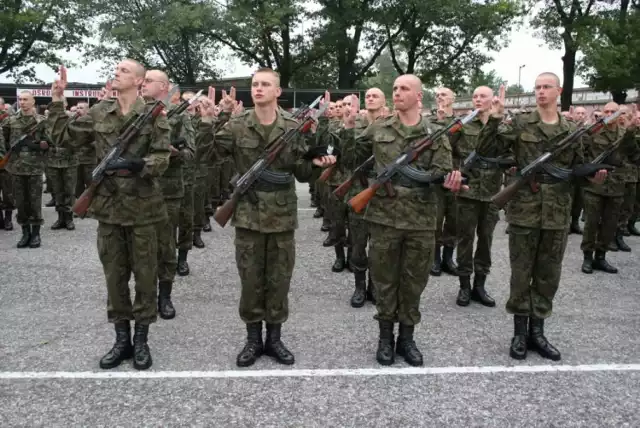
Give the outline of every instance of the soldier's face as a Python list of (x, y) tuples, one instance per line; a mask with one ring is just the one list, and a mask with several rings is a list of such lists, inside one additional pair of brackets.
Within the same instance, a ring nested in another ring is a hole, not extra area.
[(339, 101), (337, 101), (335, 105), (335, 116), (338, 117), (342, 117), (343, 111), (343, 101), (341, 100)]
[(586, 109), (580, 107), (580, 108), (575, 109), (574, 114), (574, 120), (580, 123), (582, 123), (586, 120), (587, 116), (587, 112)]
[(168, 89), (168, 83), (164, 80), (156, 73), (152, 71), (146, 73), (142, 86), (141, 90), (142, 96), (146, 98), (157, 99), (161, 97), (164, 92)]
[(541, 75), (536, 79), (534, 88), (537, 104), (541, 106), (555, 105), (557, 103), (557, 99), (560, 94), (561, 90), (559, 83), (553, 76), (547, 75)]
[(23, 93), (19, 95), (18, 102), (21, 111), (25, 112), (27, 111), (31, 111), (33, 108), (35, 104), (35, 100), (31, 94), (27, 93)]
[(482, 111), (487, 111), (491, 108), (491, 104), (493, 93), (490, 88), (482, 87), (478, 88), (474, 91), (472, 99), (475, 109), (479, 109)]
[(414, 85), (412, 80), (406, 76), (400, 76), (395, 80), (393, 88), (393, 100), (394, 106), (397, 111), (406, 111), (416, 107), (421, 100), (422, 96), (422, 93), (415, 89)]
[(88, 104), (84, 103), (81, 103), (77, 104), (77, 109), (76, 111), (79, 116), (83, 116), (87, 114), (88, 112)]
[(251, 91), (252, 99), (255, 105), (265, 105), (273, 103), (281, 94), (281, 89), (279, 86), (277, 77), (270, 73), (264, 72), (262, 73), (256, 73), (253, 77)]
[(143, 83), (144, 77), (138, 75), (137, 72), (138, 66), (134, 63), (130, 61), (123, 61), (117, 65), (115, 72), (115, 76), (112, 82), (112, 87), (114, 90), (125, 91), (140, 87)]
[(372, 111), (376, 111), (383, 107), (385, 103), (384, 95), (380, 90), (371, 89), (365, 93), (365, 104), (366, 110)]
[(327, 114), (329, 118), (331, 118), (335, 117), (336, 104), (332, 102), (331, 102), (327, 108), (328, 114)]
[(441, 88), (436, 91), (436, 92), (435, 96), (437, 104), (443, 107), (448, 107), (452, 105), (453, 103), (453, 95), (452, 91), (447, 88)]
[(619, 110), (619, 106), (617, 104), (613, 103), (609, 103), (604, 107), (603, 112), (604, 117), (609, 117), (611, 116)]

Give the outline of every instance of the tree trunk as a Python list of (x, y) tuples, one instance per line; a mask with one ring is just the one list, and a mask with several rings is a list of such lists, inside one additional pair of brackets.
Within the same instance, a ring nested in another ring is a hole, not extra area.
[(627, 96), (627, 92), (625, 91), (611, 91), (612, 97), (614, 102), (620, 105), (624, 104), (626, 101)]
[(563, 64), (563, 88), (561, 96), (561, 111), (568, 111), (572, 104), (572, 98), (576, 65), (576, 50), (565, 46), (565, 53), (562, 58)]

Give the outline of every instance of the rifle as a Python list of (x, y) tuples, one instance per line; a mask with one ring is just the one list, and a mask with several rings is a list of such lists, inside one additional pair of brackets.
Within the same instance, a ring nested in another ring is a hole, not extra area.
[(267, 168), (275, 161), (277, 157), (285, 148), (293, 137), (299, 133), (304, 133), (309, 129), (316, 118), (323, 114), (327, 106), (324, 105), (313, 115), (305, 117), (296, 128), (289, 129), (273, 143), (265, 149), (265, 153), (251, 166), (248, 171), (238, 178), (233, 183), (234, 189), (229, 199), (215, 211), (214, 219), (221, 227), (225, 226), (233, 214), (240, 199), (243, 195), (250, 191), (251, 186), (257, 181), (262, 173), (266, 171), (268, 172)]
[(42, 126), (44, 126), (45, 120), (41, 121), (41, 122), (34, 124), (28, 128), (22, 136), (11, 146), (9, 150), (4, 157), (0, 158), (0, 168), (4, 168), (9, 161), (12, 155), (20, 151), (21, 149), (34, 143), (33, 138), (33, 134)]
[(176, 115), (183, 113), (186, 109), (198, 100), (202, 94), (203, 90), (201, 90), (188, 100), (184, 100), (178, 107), (172, 110), (167, 113), (167, 119), (169, 119)]
[[(461, 129), (466, 124), (475, 118), (480, 110), (476, 109), (466, 116), (462, 118), (456, 118), (446, 127), (438, 130), (425, 138), (406, 148), (401, 155), (396, 158), (393, 162), (385, 166), (383, 170), (377, 176), (372, 184), (352, 198), (347, 202), (356, 213), (360, 213), (373, 197), (380, 187), (385, 186), (390, 196), (394, 195), (390, 182), (391, 178), (396, 175), (401, 168), (407, 166), (416, 159), (436, 141), (444, 135), (453, 135)], [(342, 185), (344, 194), (351, 186), (354, 179), (354, 174)]]
[(165, 108), (170, 102), (172, 95), (179, 89), (175, 86), (169, 93), (165, 100), (157, 100), (148, 112), (137, 117), (118, 137), (114, 146), (93, 171), (90, 184), (75, 202), (71, 210), (80, 217), (84, 217), (92, 201), (98, 187), (103, 181), (106, 176), (107, 167), (113, 162), (116, 162), (128, 148), (131, 143), (139, 134), (142, 128), (152, 119), (160, 115)]
[(334, 190), (333, 194), (341, 200), (345, 196), (352, 186), (356, 178), (360, 178), (363, 185), (365, 188), (367, 185), (364, 181), (364, 174), (371, 168), (372, 168), (375, 162), (375, 158), (372, 154), (367, 160), (356, 168), (353, 172), (349, 178), (342, 183)]
[(597, 132), (620, 116), (621, 111), (619, 111), (606, 118), (601, 118), (592, 125), (579, 128), (556, 144), (551, 151), (546, 152), (540, 156), (520, 171), (517, 178), (490, 199), (501, 210), (525, 184), (532, 182), (537, 172), (547, 163), (571, 145), (579, 138), (586, 134), (590, 135)]

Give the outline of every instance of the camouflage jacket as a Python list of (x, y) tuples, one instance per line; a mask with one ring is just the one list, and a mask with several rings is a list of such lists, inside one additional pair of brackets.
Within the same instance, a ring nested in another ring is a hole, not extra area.
[(640, 134), (635, 126), (631, 128), (629, 138), (635, 137), (635, 144), (631, 141), (623, 147), (623, 166), (618, 169), (619, 173), (623, 174), (626, 183), (636, 183), (639, 181), (638, 176), (639, 172), (638, 161), (640, 157), (639, 150), (640, 152)]
[[(141, 158), (146, 162), (143, 170), (136, 174), (123, 174), (110, 172), (99, 186), (89, 208), (88, 214), (100, 222), (125, 226), (138, 226), (155, 224), (168, 218), (159, 179), (168, 167), (170, 151), (170, 126), (165, 116), (160, 116), (143, 126), (139, 135), (129, 146), (123, 155), (124, 158)], [(65, 115), (62, 102), (55, 102), (49, 105), (49, 118), (54, 121), (54, 135), (67, 132), (71, 146), (80, 147), (95, 142), (97, 161), (101, 161), (113, 147), (124, 126), (135, 116), (144, 114), (150, 110), (152, 103), (147, 103), (139, 97), (129, 113), (123, 116), (116, 99), (102, 100), (91, 108), (88, 115), (81, 117), (64, 127)]]
[[(342, 128), (339, 135), (341, 143), (341, 162), (348, 174), (345, 178), (345, 182), (357, 167), (364, 163), (369, 157), (361, 157), (367, 154), (365, 151), (357, 150), (356, 141), (356, 137), (362, 134), (370, 124), (368, 119), (361, 119), (356, 121), (354, 128), (348, 129)], [(345, 198), (347, 200), (357, 194), (365, 188), (364, 184), (367, 183), (369, 178), (375, 178), (375, 170), (371, 167), (361, 178), (356, 176)]]
[(620, 170), (625, 160), (628, 145), (635, 145), (634, 135), (625, 133), (624, 129), (620, 127), (612, 128), (605, 128), (598, 133), (584, 138), (585, 162), (591, 162), (606, 150), (620, 138), (625, 137), (616, 151), (614, 151), (604, 163), (614, 166), (615, 170), (609, 173), (603, 184), (599, 185), (588, 182), (584, 189), (585, 191), (600, 195), (612, 197), (623, 197), (625, 192), (626, 172)]
[[(297, 208), (297, 198), (294, 179), (289, 184), (274, 186), (260, 185), (251, 192), (257, 199), (251, 202), (251, 195), (246, 194), (240, 198), (232, 219), (233, 226), (265, 233), (274, 233), (294, 230), (298, 227)], [(238, 174), (242, 175), (258, 160), (268, 146), (273, 143), (288, 130), (297, 127), (297, 122), (278, 113), (275, 124), (267, 140), (264, 135), (264, 127), (259, 123), (254, 111), (245, 111), (244, 113), (229, 120), (215, 135), (213, 152), (219, 157), (231, 157), (234, 161)], [(296, 135), (286, 148), (280, 153), (268, 170), (276, 172), (293, 174), (298, 181), (305, 182), (311, 178), (313, 163), (302, 159), (302, 155), (308, 151), (304, 136)], [(212, 140), (213, 124), (210, 118), (203, 118), (198, 133), (208, 135)]]
[(14, 175), (43, 175), (46, 162), (46, 151), (40, 149), (38, 145), (40, 141), (46, 141), (50, 144), (51, 140), (48, 130), (50, 122), (42, 115), (24, 115), (20, 110), (17, 114), (7, 117), (1, 125), (5, 142), (5, 146), (7, 150), (16, 143), (18, 139), (24, 135), (27, 129), (37, 122), (38, 123), (45, 121), (35, 132), (32, 144), (27, 147), (23, 147), (18, 153), (13, 153), (5, 168), (10, 173)]
[[(69, 143), (68, 134), (66, 132), (59, 134), (59, 138), (52, 141), (52, 143), (47, 152), (47, 167), (58, 168), (68, 168), (77, 167), (79, 163), (77, 153)], [(74, 115), (67, 118), (67, 126), (73, 121), (77, 119)]]
[[(160, 178), (160, 184), (165, 199), (181, 199), (184, 195), (184, 164), (193, 161), (195, 154), (195, 132), (190, 118), (186, 112), (175, 116), (168, 119), (171, 129), (170, 140), (173, 145), (183, 145), (178, 155), (170, 157), (169, 165), (164, 173)], [(176, 109), (178, 105), (170, 105), (169, 111)]]
[[(198, 113), (192, 117), (192, 124), (195, 131), (196, 129), (195, 146), (195, 155), (193, 164), (194, 170), (194, 176), (196, 180), (206, 178), (208, 175), (208, 164), (213, 162), (210, 158), (209, 152), (212, 145), (212, 135), (209, 133), (201, 133), (197, 132), (200, 126), (202, 120), (200, 115)], [(218, 118), (214, 117), (213, 122), (214, 128)]]
[[(322, 129), (319, 125), (318, 129), (317, 144), (320, 145), (332, 145), (342, 150), (342, 141), (338, 138), (332, 138), (332, 135), (339, 135), (344, 129), (343, 122), (339, 119), (332, 118), (327, 121), (326, 126), (324, 123)], [(349, 177), (349, 173), (341, 159), (339, 158), (334, 166), (333, 166), (331, 175), (327, 179), (326, 183), (331, 186), (339, 186), (343, 181)]]
[[(403, 230), (436, 230), (437, 198), (433, 184), (426, 187), (404, 187), (391, 180), (397, 197), (389, 198), (384, 187), (379, 190), (366, 207), (365, 220)], [(431, 123), (423, 118), (416, 127), (411, 128), (412, 132), (408, 135), (397, 116), (389, 116), (376, 121), (355, 138), (357, 160), (366, 159), (373, 154), (375, 158), (375, 167), (377, 172), (381, 172), (384, 167), (394, 161), (408, 145), (424, 138), (438, 129), (439, 125)], [(452, 170), (452, 157), (450, 143), (445, 136), (431, 145), (411, 166), (431, 175), (447, 173)]]
[[(555, 125), (543, 125), (537, 110), (527, 114), (521, 114), (514, 117), (511, 125), (501, 124), (502, 119), (490, 117), (478, 138), (477, 153), (485, 157), (496, 156), (513, 155), (520, 170), (544, 153), (552, 149), (554, 145), (575, 130), (576, 126), (558, 114), (559, 122)], [(523, 227), (551, 230), (561, 230), (569, 227), (573, 186), (572, 182), (559, 181), (554, 183), (539, 183), (539, 191), (534, 193), (530, 186), (524, 186), (509, 202), (506, 209), (508, 223)], [(584, 162), (582, 141), (578, 140), (572, 146), (561, 153), (551, 162), (554, 166), (566, 169), (570, 169)]]

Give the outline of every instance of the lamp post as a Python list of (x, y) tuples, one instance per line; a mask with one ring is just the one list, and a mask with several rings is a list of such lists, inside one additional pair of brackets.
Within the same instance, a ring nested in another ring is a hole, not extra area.
[(518, 90), (517, 103), (518, 107), (520, 103), (521, 87), (522, 89), (521, 82), (521, 71), (525, 66), (525, 64), (519, 66), (518, 77)]

